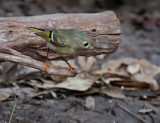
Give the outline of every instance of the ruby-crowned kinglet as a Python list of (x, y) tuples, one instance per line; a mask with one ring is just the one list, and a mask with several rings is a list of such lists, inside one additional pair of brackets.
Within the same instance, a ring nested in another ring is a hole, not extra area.
[[(67, 55), (67, 56), (71, 55), (75, 55), (76, 54), (80, 51), (89, 50), (93, 50), (94, 52), (94, 44), (93, 46), (94, 41), (87, 35), (83, 32), (75, 29), (50, 29), (46, 28), (44, 29), (32, 27), (28, 27), (29, 30), (32, 30), (36, 32), (35, 34), (45, 39), (47, 43), (48, 48), (55, 51), (57, 53), (63, 56), (63, 55)], [(64, 59), (69, 66), (70, 67), (69, 70), (73, 70), (74, 68)], [(48, 64), (48, 61), (45, 63)], [(47, 56), (48, 58), (48, 55)]]
[(87, 50), (88, 49), (93, 50), (94, 48), (93, 43), (94, 43), (92, 39), (87, 35), (83, 32), (75, 29), (43, 29), (32, 27), (27, 28), (36, 32), (35, 34), (45, 39), (49, 48), (49, 49), (53, 50), (57, 53), (61, 55), (73, 55), (77, 53), (79, 51)]

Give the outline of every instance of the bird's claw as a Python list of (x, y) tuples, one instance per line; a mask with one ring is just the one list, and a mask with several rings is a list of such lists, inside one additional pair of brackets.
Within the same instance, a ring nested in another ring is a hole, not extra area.
[(73, 74), (75, 68), (73, 67), (69, 64), (68, 67), (69, 65), (68, 70), (69, 72), (70, 70)]
[(45, 69), (46, 73), (48, 69), (50, 65), (49, 66), (48, 60), (46, 60)]

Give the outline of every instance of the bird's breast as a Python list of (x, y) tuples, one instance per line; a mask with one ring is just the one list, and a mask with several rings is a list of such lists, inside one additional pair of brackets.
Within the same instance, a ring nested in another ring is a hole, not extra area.
[(49, 49), (53, 50), (57, 53), (61, 55), (73, 55), (77, 53), (77, 51), (74, 47), (66, 46), (61, 47), (57, 46), (54, 45), (48, 42), (47, 45), (49, 48)]

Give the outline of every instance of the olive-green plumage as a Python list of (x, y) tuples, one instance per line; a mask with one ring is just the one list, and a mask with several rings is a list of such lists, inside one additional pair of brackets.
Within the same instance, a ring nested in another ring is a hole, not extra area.
[(80, 51), (87, 50), (93, 50), (94, 48), (93, 43), (94, 43), (92, 39), (87, 35), (83, 32), (75, 29), (43, 29), (32, 27), (30, 27), (27, 29), (35, 31), (37, 35), (43, 38), (47, 41), (47, 46), (51, 49), (57, 52), (58, 54), (63, 55), (73, 55)]

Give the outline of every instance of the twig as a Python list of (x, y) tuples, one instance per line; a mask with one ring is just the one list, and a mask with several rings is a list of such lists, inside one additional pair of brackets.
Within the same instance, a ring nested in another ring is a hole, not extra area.
[(126, 108), (120, 105), (121, 104), (116, 104), (117, 106), (121, 108), (125, 111), (137, 118), (139, 120), (145, 123), (148, 123), (140, 117), (134, 113), (130, 111)]

